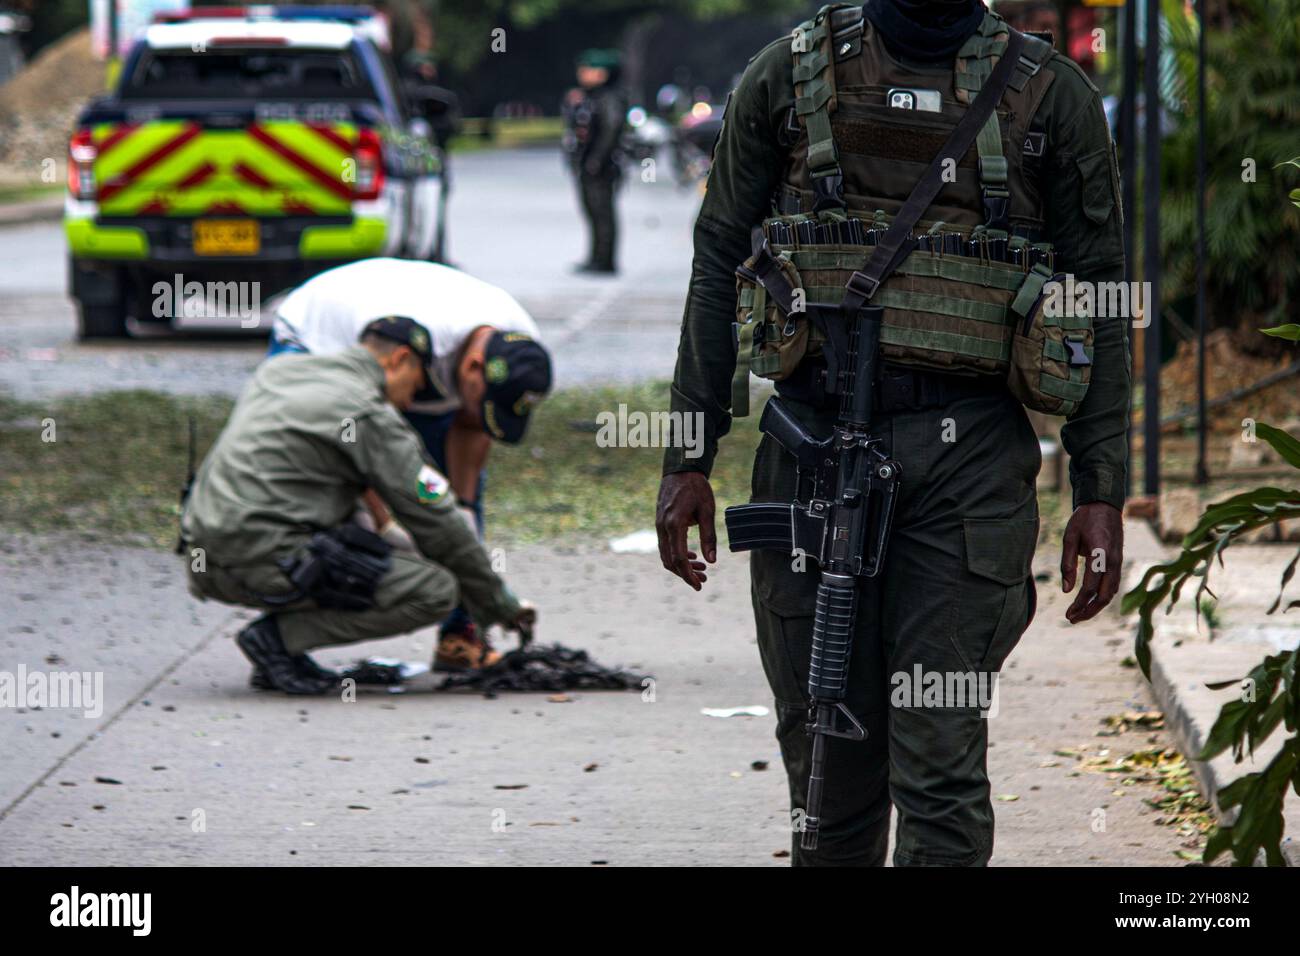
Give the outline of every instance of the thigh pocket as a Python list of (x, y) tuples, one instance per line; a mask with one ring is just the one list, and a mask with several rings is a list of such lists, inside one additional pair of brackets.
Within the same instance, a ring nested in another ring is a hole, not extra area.
[[(750, 552), (751, 578), (757, 599), (768, 610), (783, 617), (811, 617), (814, 610), (817, 584), (820, 578), (820, 571), (816, 561), (805, 555), (798, 555), (775, 550), (762, 549)], [(796, 489), (796, 471), (792, 457), (770, 437), (765, 435), (757, 450), (752, 478), (751, 495), (753, 501), (793, 501)]]
[(996, 672), (1016, 644), (1028, 623), (1030, 598), (1032, 556), (1037, 537), (1037, 518), (1022, 519), (966, 519), (963, 523), (966, 575), (961, 598), (957, 604), (957, 618), (953, 636), (954, 644), (966, 667), (973, 672)]
[[(757, 629), (757, 640), (762, 665), (774, 698), (780, 704), (793, 709), (802, 709), (807, 707), (807, 662), (811, 648), (812, 617), (784, 616), (756, 601), (755, 614)], [(803, 662), (803, 667), (796, 666), (796, 660)]]

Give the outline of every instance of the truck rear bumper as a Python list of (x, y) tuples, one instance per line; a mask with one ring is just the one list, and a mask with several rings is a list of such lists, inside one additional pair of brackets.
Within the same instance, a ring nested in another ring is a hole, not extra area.
[(350, 260), (382, 254), (387, 237), (387, 223), (382, 219), (367, 217), (290, 217), (258, 220), (261, 234), (260, 251), (254, 255), (196, 255), (193, 246), (193, 219), (132, 217), (124, 219), (70, 215), (65, 218), (65, 232), (74, 258), (174, 265), (191, 265), (197, 268), (293, 262), (326, 259)]

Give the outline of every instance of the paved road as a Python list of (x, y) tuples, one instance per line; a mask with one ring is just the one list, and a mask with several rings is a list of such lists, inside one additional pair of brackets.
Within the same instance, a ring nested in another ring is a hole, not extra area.
[[(613, 280), (575, 276), (569, 268), (586, 254), (573, 187), (554, 150), (477, 152), (456, 158), (450, 218), (450, 253), (457, 266), (510, 290), (535, 314), (556, 357), (558, 383), (568, 385), (671, 377), (690, 260), (690, 233), (698, 198), (694, 191), (682, 191), (666, 177), (650, 184), (633, 177), (621, 194), (623, 273)], [(127, 342), (78, 344), (73, 306), (66, 294), (66, 248), (58, 223), (0, 227), (0, 392), (23, 398), (141, 386), (188, 394), (236, 394), (264, 351), (265, 340), (249, 333), (211, 335), (222, 323), (186, 321), (182, 333), (166, 332)]]
[[(19, 536), (0, 540), (0, 671), (98, 671), (104, 675), (104, 712), (90, 719), (64, 709), (0, 711), (0, 861), (16, 864), (591, 864), (782, 865), (788, 841), (785, 786), (771, 717), (706, 718), (700, 708), (771, 704), (750, 627), (746, 562), (728, 553), (700, 596), (667, 578), (655, 557), (558, 547), (509, 550), (507, 573), (520, 594), (543, 596), (543, 639), (582, 645), (602, 662), (632, 666), (657, 677), (653, 702), (634, 692), (572, 694), (566, 703), (535, 695), (434, 694), (427, 676), (401, 696), (363, 691), (355, 702), (293, 699), (246, 688), (247, 667), (230, 639), (250, 614), (189, 599), (172, 555), (64, 538)], [(1165, 742), (1163, 731), (1098, 737), (1102, 717), (1150, 705), (1142, 679), (1117, 663), (1130, 649), (1130, 630), (1110, 614), (1082, 629), (1063, 626), (1064, 601), (1054, 586), (1043, 582), (1038, 618), (1008, 662), (990, 735), (989, 763), (998, 819), (996, 865), (1178, 865), (1179, 838), (1145, 801), (1154, 791), (1085, 769), (1059, 749), (1113, 758)], [(427, 661), (432, 637), (427, 631), (363, 646), (366, 652)], [(360, 649), (319, 655), (333, 666), (354, 660)]]

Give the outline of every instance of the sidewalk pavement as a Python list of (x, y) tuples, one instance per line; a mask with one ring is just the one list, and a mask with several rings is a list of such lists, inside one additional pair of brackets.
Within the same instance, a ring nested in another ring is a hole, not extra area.
[(62, 192), (50, 196), (10, 203), (0, 203), (0, 227), (47, 221), (57, 221), (63, 216), (64, 198)]
[[(509, 695), (490, 700), (466, 693), (435, 694), (426, 675), (400, 696), (362, 688), (355, 703), (250, 691), (247, 667), (230, 640), (249, 613), (189, 599), (174, 555), (63, 536), (16, 536), (0, 544), (0, 601), (6, 623), (0, 642), (0, 670), (98, 670), (104, 674), (105, 707), (95, 720), (57, 708), (9, 710), (1, 714), (0, 859), (10, 864), (645, 864), (784, 865), (789, 842), (785, 783), (771, 717), (707, 718), (700, 708), (771, 704), (751, 631), (746, 561), (727, 553), (701, 595), (668, 578), (655, 555), (551, 547), (507, 549), (507, 574), (518, 592), (541, 603), (542, 639), (588, 648), (598, 661), (648, 671), (657, 677), (652, 702), (636, 692)], [(1117, 663), (1130, 650), (1127, 625), (1110, 615), (1083, 628), (1065, 627), (1059, 585), (1043, 580), (1038, 617), (1005, 669), (989, 760), (999, 826), (994, 865), (1178, 865), (1179, 838), (1144, 801), (1155, 793), (1087, 770), (1085, 756), (1127, 753), (1162, 743), (1162, 733), (1136, 729), (1118, 737), (1097, 735), (1104, 716), (1151, 706), (1141, 677)], [(342, 665), (365, 653), (427, 661), (433, 635), (427, 632), (319, 655), (327, 664)], [(1051, 548), (1040, 556), (1042, 574), (1058, 557)]]
[[(1203, 617), (1198, 624), (1195, 612), (1195, 582), (1190, 583), (1172, 614), (1157, 613), (1152, 643), (1152, 688), (1180, 750), (1190, 758), (1201, 750), (1221, 707), (1240, 692), (1235, 686), (1213, 691), (1205, 684), (1244, 678), (1263, 658), (1300, 645), (1300, 615), (1265, 614), (1277, 595), (1283, 570), (1296, 552), (1295, 543), (1271, 544), (1235, 544), (1223, 552), (1223, 565), (1211, 569), (1210, 589), (1217, 597), (1217, 626), (1211, 628)], [(1279, 748), (1286, 731), (1280, 726), (1252, 757), (1235, 764), (1230, 750), (1209, 762), (1191, 762), (1201, 793), (1217, 806), (1216, 794), (1239, 776), (1262, 770)], [(1178, 548), (1160, 544), (1146, 522), (1129, 522), (1125, 526), (1128, 569), (1124, 592), (1136, 585), (1146, 568), (1177, 555)], [(1286, 823), (1283, 851), (1291, 866), (1300, 865), (1300, 800), (1290, 793), (1283, 809)], [(1135, 614), (1128, 621), (1136, 628)]]

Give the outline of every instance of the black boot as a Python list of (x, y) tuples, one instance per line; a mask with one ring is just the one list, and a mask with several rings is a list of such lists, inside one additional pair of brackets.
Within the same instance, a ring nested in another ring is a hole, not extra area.
[[(338, 686), (341, 677), (338, 672), (323, 667), (306, 654), (301, 654), (291, 658), (295, 668), (300, 676), (311, 679), (319, 679), (328, 681), (331, 687)], [(249, 679), (250, 687), (260, 690), (276, 690), (274, 686), (261, 668), (255, 665)]]
[(253, 622), (237, 635), (236, 644), (270, 686), (287, 693), (298, 695), (321, 695), (332, 689), (334, 682), (320, 677), (304, 675), (284, 647), (274, 616), (265, 616)]

